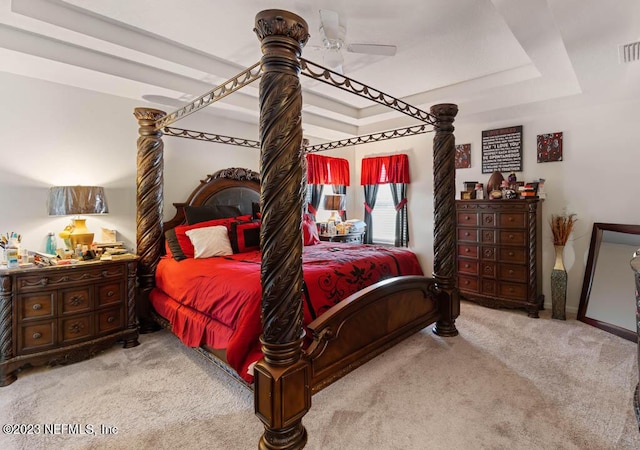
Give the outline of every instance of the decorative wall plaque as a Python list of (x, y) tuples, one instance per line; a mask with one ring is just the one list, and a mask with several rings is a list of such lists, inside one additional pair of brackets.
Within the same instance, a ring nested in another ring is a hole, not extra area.
[(482, 131), (482, 173), (492, 173), (495, 171), (507, 172), (516, 171), (522, 171), (522, 138), (523, 126), (516, 126)]

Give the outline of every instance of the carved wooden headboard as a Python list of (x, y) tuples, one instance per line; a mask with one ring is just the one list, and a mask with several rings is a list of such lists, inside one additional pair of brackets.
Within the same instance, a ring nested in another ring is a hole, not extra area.
[(189, 206), (224, 205), (236, 206), (242, 214), (252, 214), (252, 203), (260, 203), (260, 178), (258, 173), (249, 169), (239, 168), (228, 168), (216, 172), (200, 182), (199, 186), (191, 193), (185, 202), (172, 204), (176, 207), (176, 215), (168, 221), (163, 223), (163, 232), (185, 223), (185, 214), (184, 207)]

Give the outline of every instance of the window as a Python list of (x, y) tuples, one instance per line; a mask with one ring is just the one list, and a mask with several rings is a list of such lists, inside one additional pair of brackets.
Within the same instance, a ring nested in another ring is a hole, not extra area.
[(372, 224), (373, 232), (372, 239), (374, 243), (395, 245), (395, 237), (396, 212), (390, 186), (389, 184), (381, 184), (378, 188), (377, 198), (372, 213)]

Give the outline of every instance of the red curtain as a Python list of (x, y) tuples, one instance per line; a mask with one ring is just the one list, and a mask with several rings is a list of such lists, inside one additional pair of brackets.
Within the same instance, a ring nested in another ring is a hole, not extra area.
[(395, 155), (366, 158), (362, 158), (361, 185), (383, 184), (392, 183), (397, 183), (410, 184), (408, 155), (404, 154)]
[(348, 160), (341, 158), (330, 157), (314, 154), (307, 154), (307, 184), (314, 184), (341, 185), (350, 186), (349, 165)]

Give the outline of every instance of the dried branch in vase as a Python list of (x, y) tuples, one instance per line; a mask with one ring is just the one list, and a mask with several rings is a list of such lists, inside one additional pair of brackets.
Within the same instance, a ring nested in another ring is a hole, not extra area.
[(575, 213), (569, 214), (564, 213), (560, 215), (552, 215), (550, 222), (551, 228), (553, 235), (554, 245), (560, 245), (564, 246), (568, 240), (576, 221), (577, 221)]

